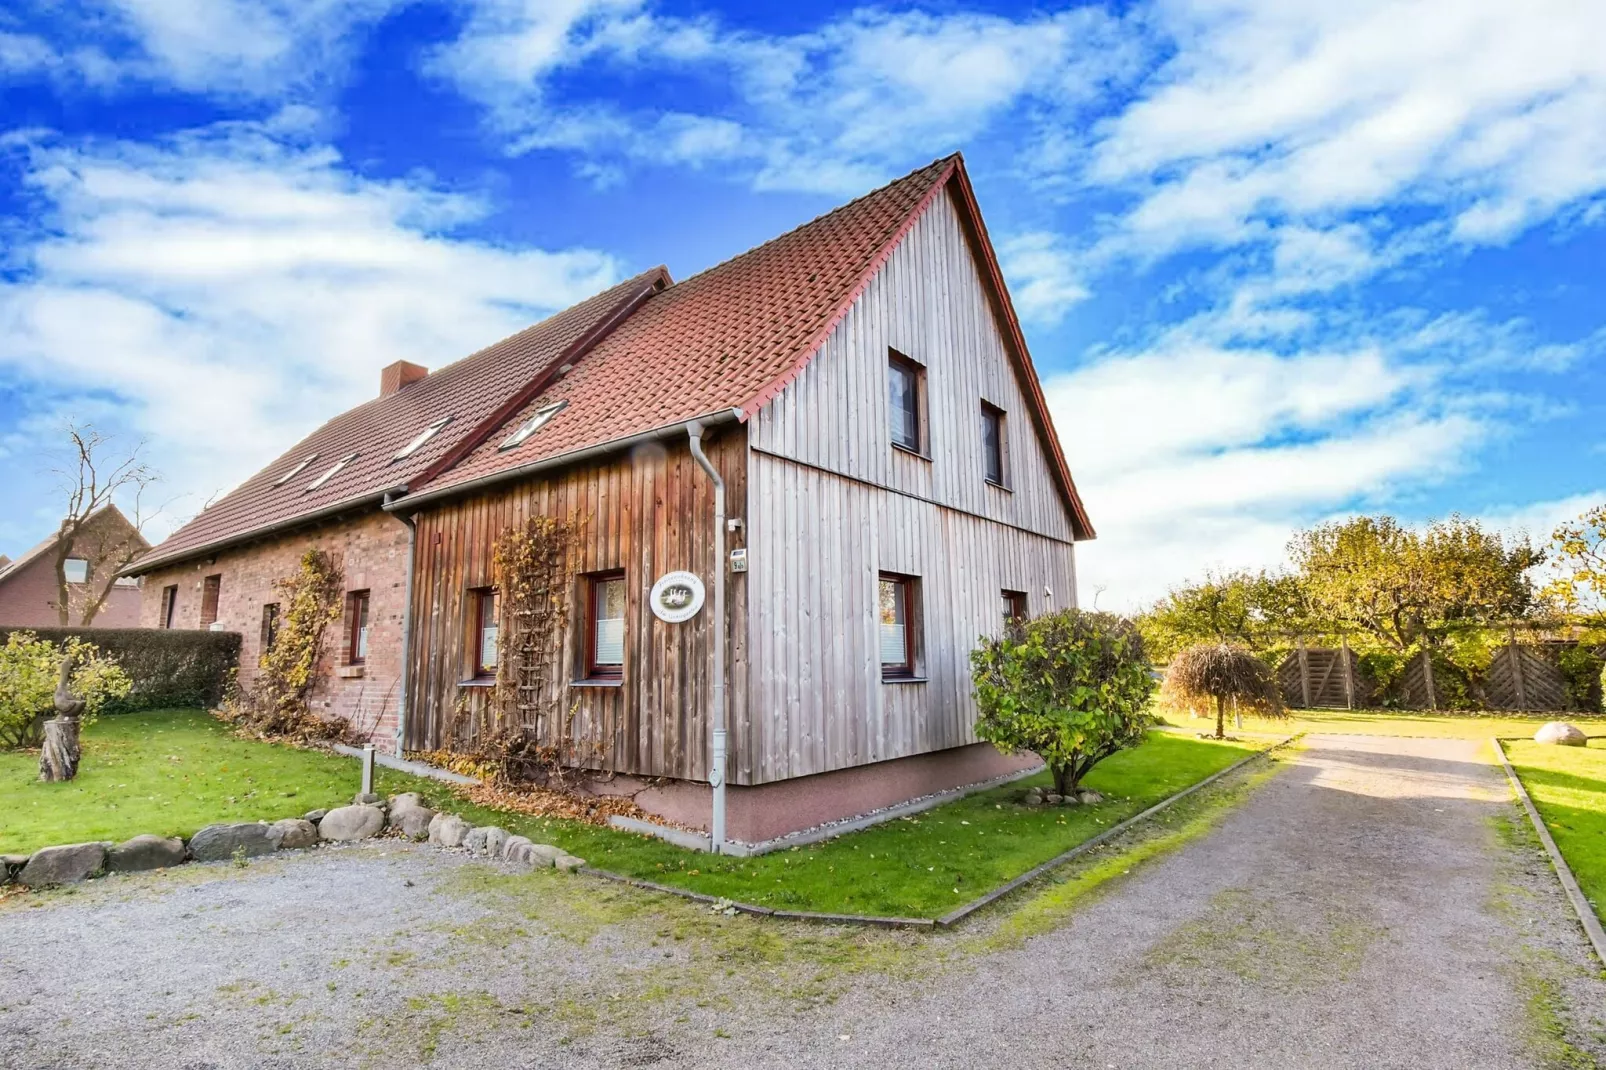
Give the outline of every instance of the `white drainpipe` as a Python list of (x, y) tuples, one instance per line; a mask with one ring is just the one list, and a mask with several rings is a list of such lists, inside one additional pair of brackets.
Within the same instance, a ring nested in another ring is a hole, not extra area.
[(725, 674), (726, 623), (725, 618), (725, 483), (704, 452), (701, 445), (702, 423), (694, 421), (687, 425), (690, 449), (695, 459), (712, 480), (715, 488), (713, 597), (713, 678), (710, 716), (712, 727), (712, 756), (710, 779), (713, 794), (711, 832), (711, 848), (714, 853), (723, 853), (725, 842), (725, 822), (726, 812), (725, 773), (727, 744)]

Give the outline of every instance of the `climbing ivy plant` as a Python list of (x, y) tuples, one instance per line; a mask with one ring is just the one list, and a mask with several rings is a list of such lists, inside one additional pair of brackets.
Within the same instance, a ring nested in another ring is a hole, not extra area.
[(294, 573), (273, 582), (280, 599), (281, 611), (273, 642), (259, 655), (258, 673), (249, 692), (237, 696), (230, 711), (238, 721), (261, 734), (328, 737), (344, 734), (348, 729), (344, 722), (322, 720), (311, 713), (308, 701), (321, 676), (320, 657), (327, 628), (342, 616), (343, 573), (339, 565), (323, 549), (311, 548), (302, 556)]

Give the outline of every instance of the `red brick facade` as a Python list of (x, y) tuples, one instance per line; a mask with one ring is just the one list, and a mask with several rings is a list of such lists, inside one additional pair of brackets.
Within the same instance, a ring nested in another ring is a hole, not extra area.
[(407, 525), (376, 509), (360, 518), (294, 533), (262, 543), (157, 569), (145, 575), (140, 626), (161, 627), (165, 588), (177, 586), (171, 627), (199, 628), (206, 577), (219, 576), (216, 628), (242, 634), (240, 683), (249, 686), (255, 674), (261, 650), (264, 606), (281, 601), (273, 582), (293, 574), (301, 554), (314, 545), (330, 553), (344, 571), (346, 591), (369, 591), (368, 655), (361, 666), (347, 665), (348, 622), (344, 617), (328, 630), (322, 676), (311, 705), (320, 716), (345, 718), (382, 749), (394, 750), (401, 682), (402, 635), (405, 606), (408, 534)]
[[(56, 541), (53, 537), (30, 550), (7, 568), (0, 568), (0, 626), (55, 627), (60, 625), (56, 571)], [(105, 561), (111, 549), (132, 542), (144, 547), (144, 540), (120, 512), (107, 508), (86, 521), (71, 556)], [(141, 591), (136, 584), (114, 584), (89, 626), (97, 628), (124, 628), (138, 626), (141, 612)], [(69, 583), (69, 626), (81, 626), (84, 603), (100, 590), (112, 564), (105, 565), (101, 573), (86, 584)]]

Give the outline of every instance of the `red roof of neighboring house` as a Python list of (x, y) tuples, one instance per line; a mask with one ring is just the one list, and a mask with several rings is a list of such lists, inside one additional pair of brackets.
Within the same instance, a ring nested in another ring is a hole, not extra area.
[[(960, 157), (955, 153), (692, 278), (671, 285), (663, 268), (643, 274), (386, 397), (367, 403), (334, 419), (140, 560), (138, 569), (371, 501), (406, 486), (410, 497), (433, 497), (493, 479), (513, 478), (529, 467), (701, 417), (749, 418), (799, 374), (923, 211), (950, 182), (1000, 322), (1079, 537), (1094, 535), (1064, 461), (1050, 417)], [(567, 406), (516, 449), (499, 449), (509, 433), (542, 407), (560, 400)], [(391, 455), (434, 418), (453, 414), (453, 423), (405, 462), (390, 463)], [(320, 490), (304, 492), (307, 482), (351, 450), (362, 455)], [(313, 451), (319, 458), (282, 488), (271, 484)]]
[[(440, 369), (390, 395), (374, 398), (330, 420), (251, 478), (190, 521), (135, 564), (130, 572), (143, 572), (160, 564), (345, 509), (371, 505), (387, 492), (399, 490), (489, 420), (500, 420), (504, 410), (548, 367), (562, 364), (669, 278), (661, 266), (619, 284), (495, 344)], [(448, 415), (453, 419), (407, 459), (393, 460), (394, 455), (434, 421)], [(358, 456), (320, 487), (308, 491), (308, 485), (351, 452)], [(308, 457), (317, 457), (284, 483), (278, 481)]]

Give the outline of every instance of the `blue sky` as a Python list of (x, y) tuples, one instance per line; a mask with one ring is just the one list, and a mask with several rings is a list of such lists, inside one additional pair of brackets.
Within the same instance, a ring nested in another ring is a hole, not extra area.
[(1354, 510), (1388, 510), (1415, 521), (1456, 511), (1536, 533), (1606, 497), (1606, 299), (1606, 6), (1589, 0), (1348, 0), (1177, 0), (1099, 5), (653, 3), (647, 0), (18, 0), (0, 15), (0, 551), (14, 555), (48, 532), (57, 515), (47, 455), (69, 417), (137, 441), (167, 477), (158, 536), (328, 417), (375, 392), (378, 367), (400, 357), (437, 367), (628, 274), (662, 262), (682, 278), (955, 148), (964, 150), (1076, 476), (1102, 538), (1083, 553), (1083, 600), (1132, 607), (1206, 567), (1275, 564), (1292, 528)]

